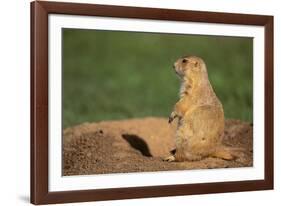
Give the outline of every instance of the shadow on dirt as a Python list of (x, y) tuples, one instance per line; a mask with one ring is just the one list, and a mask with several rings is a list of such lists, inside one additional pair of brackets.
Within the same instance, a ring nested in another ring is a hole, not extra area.
[(125, 139), (134, 149), (139, 150), (142, 154), (143, 155), (148, 157), (152, 157), (151, 153), (150, 152), (149, 148), (147, 144), (143, 139), (136, 135), (132, 134), (122, 134), (123, 139)]

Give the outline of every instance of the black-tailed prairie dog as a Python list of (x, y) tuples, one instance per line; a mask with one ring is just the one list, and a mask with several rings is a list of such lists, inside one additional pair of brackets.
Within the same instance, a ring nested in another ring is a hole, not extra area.
[(187, 56), (178, 59), (174, 64), (174, 70), (181, 80), (180, 95), (180, 99), (175, 105), (173, 110), (169, 118), (169, 124), (176, 118), (178, 118), (178, 123), (176, 133), (176, 149), (174, 154), (164, 158), (167, 161), (192, 161), (199, 160), (205, 157), (214, 157), (231, 160), (235, 157), (230, 152), (230, 150), (222, 145), (222, 140), (224, 133), (224, 113), (222, 104), (216, 95), (209, 81), (206, 64), (201, 58), (194, 56)]

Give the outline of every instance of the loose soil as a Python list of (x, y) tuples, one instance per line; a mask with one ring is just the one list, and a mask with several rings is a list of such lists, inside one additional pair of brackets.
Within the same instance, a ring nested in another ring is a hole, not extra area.
[(140, 172), (159, 171), (178, 170), (201, 169), (247, 167), (252, 166), (253, 158), (253, 129), (252, 124), (247, 123), (236, 120), (226, 120), (225, 131), (223, 142), (226, 146), (237, 148), (242, 148), (235, 151), (237, 158), (232, 161), (228, 161), (216, 158), (206, 158), (200, 161), (186, 162), (163, 162), (162, 157), (167, 156), (175, 147), (174, 136), (176, 127), (176, 123), (169, 125), (166, 118), (160, 118), (148, 117), (150, 118), (135, 119), (116, 121), (107, 121), (96, 123), (85, 123), (80, 125), (65, 129), (63, 133), (63, 175), (81, 175), (94, 174), (117, 173)]

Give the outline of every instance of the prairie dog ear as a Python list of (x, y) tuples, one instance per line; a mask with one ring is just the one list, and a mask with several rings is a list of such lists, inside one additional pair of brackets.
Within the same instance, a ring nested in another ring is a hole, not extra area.
[(195, 68), (199, 68), (200, 64), (199, 61), (194, 61), (194, 66)]

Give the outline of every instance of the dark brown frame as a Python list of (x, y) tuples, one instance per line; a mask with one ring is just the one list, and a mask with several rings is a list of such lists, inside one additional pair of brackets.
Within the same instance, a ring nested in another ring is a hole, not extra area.
[[(212, 193), (230, 192), (273, 189), (274, 180), (273, 179), (273, 16), (224, 13), (194, 11), (131, 7), (68, 3), (50, 2), (36, 1), (31, 3), (31, 203), (36, 204), (61, 203), (86, 201), (154, 197), (184, 195)], [(207, 183), (193, 184), (156, 186), (125, 188), (84, 190), (52, 192), (48, 191), (48, 14), (63, 14), (97, 16), (128, 18), (151, 19), (177, 21), (184, 21), (199, 22), (264, 26), (265, 30), (265, 80), (264, 84), (265, 88), (265, 132), (264, 136), (265, 140), (265, 180), (259, 180), (228, 182)]]

